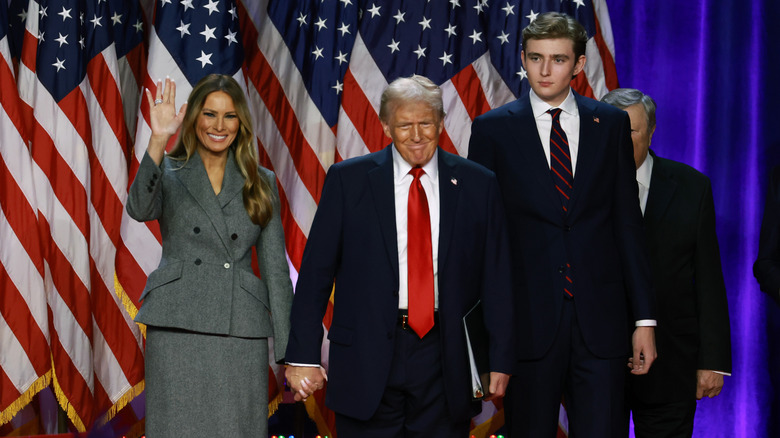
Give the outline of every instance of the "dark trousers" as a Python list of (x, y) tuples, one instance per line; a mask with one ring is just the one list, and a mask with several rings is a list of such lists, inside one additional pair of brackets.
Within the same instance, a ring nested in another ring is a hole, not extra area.
[(336, 413), (336, 427), (340, 438), (447, 438), (468, 437), (470, 419), (461, 419), (455, 420), (450, 417), (445, 399), (441, 357), (441, 345), (438, 324), (421, 340), (412, 330), (398, 327), (396, 333), (393, 359), (389, 380), (377, 411), (369, 420), (363, 421)]
[(644, 403), (637, 400), (630, 400), (636, 438), (687, 438), (692, 436), (696, 406), (696, 400), (692, 398), (691, 400), (674, 402), (651, 404), (653, 403)]
[(600, 358), (591, 354), (584, 342), (575, 313), (576, 300), (566, 299), (557, 335), (552, 347), (545, 356), (537, 360), (520, 362), (516, 373), (510, 380), (504, 404), (508, 438), (554, 438), (557, 433), (560, 402), (564, 398), (566, 404), (570, 438), (592, 438), (627, 437), (628, 425), (624, 403), (625, 395), (625, 372), (628, 357)]

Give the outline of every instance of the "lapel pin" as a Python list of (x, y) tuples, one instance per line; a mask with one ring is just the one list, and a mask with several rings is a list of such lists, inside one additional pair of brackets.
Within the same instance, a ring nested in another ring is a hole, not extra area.
[(456, 178), (452, 178), (451, 181), (452, 184), (456, 186), (457, 186), (458, 182)]
[(598, 117), (594, 116), (593, 117), (593, 121), (596, 123), (600, 123), (600, 121)]

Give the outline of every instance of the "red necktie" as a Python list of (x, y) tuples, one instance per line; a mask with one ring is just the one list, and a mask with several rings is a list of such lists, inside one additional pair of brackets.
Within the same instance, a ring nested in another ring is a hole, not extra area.
[(572, 164), (568, 142), (566, 135), (561, 126), (559, 118), (562, 111), (560, 108), (554, 108), (547, 111), (552, 115), (552, 124), (550, 136), (550, 166), (553, 178), (556, 188), (560, 195), (562, 204), (563, 211), (567, 213), (568, 202), (571, 196), (573, 184), (573, 177)]
[[(552, 124), (550, 136), (550, 166), (554, 183), (556, 188), (560, 195), (562, 206), (564, 213), (568, 212), (567, 208), (571, 195), (573, 187), (573, 177), (572, 164), (568, 142), (566, 135), (561, 126), (559, 117), (562, 111), (560, 108), (553, 108), (548, 111), (552, 116)], [(568, 297), (573, 297), (573, 281), (571, 277), (571, 267), (568, 262), (561, 272), (564, 274), (564, 292)]]
[(422, 338), (434, 326), (434, 285), (430, 215), (426, 195), (419, 177), (425, 172), (419, 167), (415, 167), (409, 172), (414, 178), (409, 191), (408, 204), (407, 242), (408, 292), (408, 314), (410, 327)]

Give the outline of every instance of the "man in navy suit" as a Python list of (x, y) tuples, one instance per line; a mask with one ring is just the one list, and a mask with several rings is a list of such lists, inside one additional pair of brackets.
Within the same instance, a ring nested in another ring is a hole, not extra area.
[(570, 80), (584, 69), (587, 32), (576, 20), (559, 12), (539, 15), (523, 32), (522, 59), (531, 89), (530, 94), (474, 119), (468, 157), (496, 172), (508, 219), (517, 320), (518, 361), (504, 403), (509, 437), (555, 437), (561, 396), (565, 399), (571, 436), (599, 438), (625, 436), (629, 427), (624, 414), (625, 366), (630, 356), (633, 374), (646, 374), (656, 357), (654, 335), (655, 316), (654, 303), (637, 194), (628, 114), (608, 105), (578, 95), (571, 90)]
[[(488, 399), (503, 397), (514, 364), (513, 313), (508, 241), (505, 218), (495, 175), (483, 167), (437, 147), (444, 115), (440, 88), (422, 76), (394, 80), (383, 93), (379, 115), (384, 132), (394, 143), (378, 152), (330, 166), (304, 253), (292, 309), (290, 338), (286, 355), (286, 377), (299, 399), (322, 387), (324, 377), (319, 368), (323, 332), (322, 323), (333, 286), (333, 317), (328, 336), (330, 343), (326, 405), (336, 413), (336, 426), (340, 437), (466, 437), (471, 419), (481, 405), (472, 399), (471, 372), (462, 318), (481, 300), (489, 341), (490, 382)], [(413, 220), (413, 192), (426, 199), (424, 221)], [(416, 295), (425, 288), (429, 307), (422, 311)], [(421, 225), (431, 231), (427, 238), (415, 238)], [(418, 327), (415, 315), (426, 315), (427, 327)], [(418, 257), (419, 246), (427, 246), (427, 256)]]
[(636, 89), (622, 88), (609, 92), (601, 101), (625, 110), (630, 116), (640, 204), (644, 217), (652, 273), (658, 301), (658, 324), (656, 335), (659, 357), (649, 374), (629, 377), (628, 401), (633, 415), (636, 437), (692, 437), (697, 399), (719, 395), (724, 383), (724, 376), (731, 373), (731, 350), (728, 305), (717, 240), (714, 202), (709, 178), (685, 164), (658, 157), (649, 148), (655, 128), (656, 105), (653, 99)]

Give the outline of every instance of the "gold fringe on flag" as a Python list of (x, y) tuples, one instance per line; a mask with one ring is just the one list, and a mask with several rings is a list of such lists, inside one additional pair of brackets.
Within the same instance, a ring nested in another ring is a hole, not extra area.
[(488, 420), (482, 423), (470, 431), (470, 436), (473, 436), (477, 438), (488, 437), (496, 432), (500, 428), (504, 425), (504, 409), (502, 408)]
[(314, 397), (309, 397), (304, 403), (308, 414), (310, 419), (311, 419), (315, 422), (318, 431), (320, 435), (325, 435), (332, 438), (333, 434), (326, 420), (322, 417), (320, 409), (318, 404)]
[(78, 432), (86, 432), (86, 428), (83, 422), (63, 391), (58, 381), (57, 376), (52, 362), (52, 384), (57, 401), (67, 416)]
[[(138, 309), (135, 305), (122, 286), (118, 279), (116, 272), (115, 271), (114, 278), (115, 292), (122, 302), (124, 307), (131, 319), (134, 319), (138, 311)], [(138, 324), (140, 330), (145, 340), (146, 337), (146, 326), (143, 324)]]
[(98, 421), (99, 427), (104, 425), (116, 416), (116, 414), (128, 404), (137, 396), (143, 392), (145, 388), (145, 379), (144, 379), (128, 391), (116, 402), (108, 410)]
[(283, 399), (283, 392), (280, 392), (273, 400), (269, 400), (268, 409), (268, 418), (269, 418), (274, 414), (275, 414), (279, 407)]
[(16, 414), (32, 401), (33, 397), (39, 392), (50, 384), (52, 375), (52, 371), (50, 369), (49, 371), (34, 381), (27, 390), (23, 393), (5, 409), (0, 414), (0, 425), (3, 425), (11, 421)]

